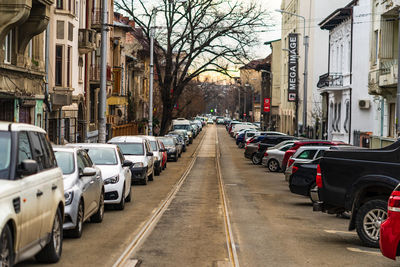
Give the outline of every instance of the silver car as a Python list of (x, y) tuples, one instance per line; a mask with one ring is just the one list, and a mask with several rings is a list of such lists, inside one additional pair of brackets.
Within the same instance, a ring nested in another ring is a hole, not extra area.
[(267, 149), (266, 154), (265, 153), (262, 161), (262, 165), (263, 165), (269, 169), (269, 171), (273, 172), (277, 172), (282, 169), (282, 162), (286, 151), (292, 147), (294, 143), (294, 140), (287, 140), (282, 142), (271, 148)]
[(328, 146), (303, 146), (298, 149), (288, 161), (287, 167), (285, 171), (285, 181), (289, 181), (290, 176), (292, 173), (292, 168), (295, 163), (305, 163), (310, 162), (317, 158), (321, 157), (324, 151), (328, 150), (331, 148)]
[(93, 163), (85, 150), (78, 148), (55, 147), (54, 150), (58, 166), (62, 169), (64, 185), (65, 205), (65, 212), (63, 228), (66, 234), (72, 237), (79, 238), (82, 234), (83, 223), (90, 218), (91, 222), (101, 223), (104, 215), (104, 185), (101, 172)]

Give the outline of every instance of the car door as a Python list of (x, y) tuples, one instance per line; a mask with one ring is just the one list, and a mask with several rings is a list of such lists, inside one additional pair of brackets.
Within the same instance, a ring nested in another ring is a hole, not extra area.
[(131, 172), (129, 167), (128, 166), (124, 167), (123, 164), (125, 160), (124, 156), (118, 146), (117, 147), (117, 153), (120, 163), (120, 168), (122, 168), (122, 172), (124, 177), (125, 183), (125, 195), (126, 197), (129, 193), (131, 186)]
[(94, 168), (96, 170), (96, 174), (94, 175), (92, 179), (93, 183), (92, 187), (93, 187), (94, 194), (93, 198), (95, 203), (95, 210), (99, 209), (98, 208), (99, 203), (103, 188), (103, 182), (101, 174), (101, 171), (97, 168), (95, 166), (88, 154), (85, 150), (82, 150), (81, 153), (86, 167)]
[(77, 159), (77, 163), (78, 173), (81, 185), (82, 191), (82, 197), (84, 202), (84, 206), (85, 216), (93, 210), (95, 205), (94, 200), (94, 192), (92, 185), (94, 184), (93, 177), (94, 176), (83, 176), (83, 171), (86, 166), (84, 160), (80, 151), (77, 151), (76, 155)]
[(27, 176), (20, 175), (21, 162), (26, 159), (34, 159), (28, 133), (24, 131), (18, 132), (18, 145), (17, 168), (16, 173), (21, 182), (21, 191), (20, 196), (12, 200), (12, 201), (20, 204), (20, 221), (19, 226), (20, 226), (18, 238), (17, 249), (18, 251), (30, 245), (39, 239), (42, 223), (40, 202), (36, 192), (41, 188), (37, 181), (40, 180), (41, 173), (39, 173)]
[(153, 156), (148, 156), (148, 153), (151, 152), (150, 146), (147, 140), (146, 139), (145, 144), (146, 157), (148, 164), (148, 174), (149, 176), (151, 172), (152, 173), (154, 163), (153, 158)]

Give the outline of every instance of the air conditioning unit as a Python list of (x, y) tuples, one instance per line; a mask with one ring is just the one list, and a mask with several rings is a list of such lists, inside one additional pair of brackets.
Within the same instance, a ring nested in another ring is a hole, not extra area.
[(359, 100), (358, 105), (359, 103), (359, 108), (362, 109), (369, 109), (370, 107), (370, 100)]

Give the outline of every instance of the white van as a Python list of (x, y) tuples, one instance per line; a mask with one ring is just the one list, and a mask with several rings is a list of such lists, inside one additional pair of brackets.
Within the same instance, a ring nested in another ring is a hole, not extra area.
[(259, 128), (251, 123), (244, 122), (246, 123), (241, 123), (233, 125), (232, 129), (230, 134), (231, 134), (232, 137), (235, 137), (237, 133), (238, 132), (243, 129), (253, 129), (255, 130)]
[(172, 130), (186, 130), (188, 131), (189, 139), (189, 143), (192, 144), (194, 136), (193, 129), (192, 129), (190, 121), (184, 118), (179, 118), (172, 121)]

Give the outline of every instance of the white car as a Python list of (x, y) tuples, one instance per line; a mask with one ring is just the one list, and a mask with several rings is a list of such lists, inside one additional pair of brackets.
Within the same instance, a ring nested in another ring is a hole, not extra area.
[(85, 150), (79, 148), (67, 147), (54, 147), (55, 155), (58, 165), (62, 169), (64, 180), (65, 212), (63, 228), (65, 232), (68, 236), (77, 238), (81, 237), (83, 228), (83, 223), (88, 220), (92, 222), (98, 223), (102, 222), (104, 214), (104, 185), (101, 172), (93, 163)]
[(151, 152), (153, 153), (154, 159), (154, 173), (157, 177), (158, 176), (161, 174), (162, 170), (162, 153), (161, 148), (158, 143), (156, 137), (152, 136), (141, 136), (149, 141), (151, 148)]
[(105, 197), (104, 204), (114, 204), (117, 209), (122, 210), (125, 208), (125, 202), (131, 202), (131, 176), (130, 167), (132, 166), (132, 162), (128, 160), (125, 160), (124, 156), (117, 145), (109, 144), (83, 143), (79, 144), (70, 144), (67, 146), (77, 146), (86, 149), (91, 159), (101, 171), (105, 189)]
[(115, 137), (108, 141), (108, 143), (118, 145), (122, 153), (126, 159), (131, 161), (133, 164), (131, 168), (132, 181), (137, 181), (143, 184), (147, 184), (147, 182), (153, 180), (154, 172), (154, 159), (153, 154), (151, 151), (151, 146), (149, 141), (145, 138), (137, 136), (118, 136), (120, 137)]
[(57, 167), (57, 163), (52, 148), (44, 130), (32, 125), (4, 122), (0, 122), (0, 233), (0, 266), (10, 266), (34, 256), (41, 262), (54, 263), (61, 258), (63, 236), (62, 226), (64, 215), (64, 195), (63, 178), (61, 169)]

